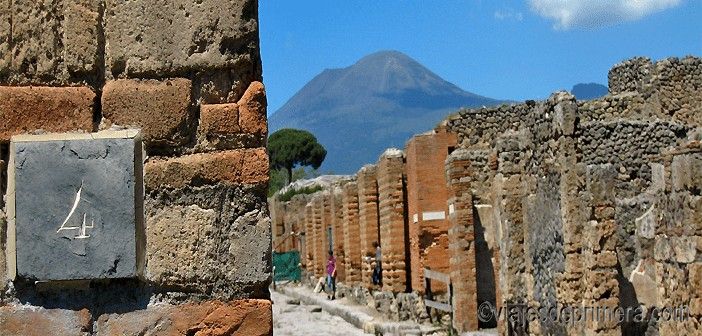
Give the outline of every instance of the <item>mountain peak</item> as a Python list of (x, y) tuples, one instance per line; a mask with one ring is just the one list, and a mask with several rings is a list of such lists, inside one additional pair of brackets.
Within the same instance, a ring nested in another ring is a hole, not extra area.
[(470, 107), (498, 104), (498, 101), (467, 92), (446, 81), (410, 57), (398, 51), (386, 50), (365, 56), (349, 67), (325, 70), (310, 81), (283, 106), (269, 118), (269, 127), (271, 132), (284, 127), (305, 129), (313, 133), (329, 152), (322, 168), (337, 173), (352, 173), (363, 164), (374, 161), (386, 147), (402, 147), (409, 136), (430, 129), (448, 114), (462, 107)]

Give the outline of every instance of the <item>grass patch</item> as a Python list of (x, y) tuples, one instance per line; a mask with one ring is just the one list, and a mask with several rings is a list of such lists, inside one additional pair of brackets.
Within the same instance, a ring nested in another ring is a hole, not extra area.
[(323, 189), (322, 186), (316, 185), (315, 186), (303, 187), (304, 188), (295, 189), (291, 189), (283, 193), (278, 195), (278, 199), (283, 202), (286, 202), (291, 200), (295, 195), (306, 194), (310, 194), (314, 193)]

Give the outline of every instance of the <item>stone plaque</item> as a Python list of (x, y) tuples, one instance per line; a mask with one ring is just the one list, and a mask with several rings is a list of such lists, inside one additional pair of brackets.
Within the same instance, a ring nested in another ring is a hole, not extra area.
[(141, 140), (138, 131), (128, 130), (87, 134), (24, 136), (13, 137), (10, 145), (9, 184), (11, 212), (8, 233), (15, 233), (16, 275), (21, 278), (33, 280), (68, 280), (137, 277), (142, 267), (143, 249), (143, 165)]

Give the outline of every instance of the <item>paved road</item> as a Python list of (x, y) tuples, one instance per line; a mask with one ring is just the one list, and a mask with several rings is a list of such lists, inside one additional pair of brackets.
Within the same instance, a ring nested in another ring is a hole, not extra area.
[(312, 312), (313, 306), (302, 304), (297, 305), (287, 303), (291, 298), (283, 294), (271, 290), (271, 297), (273, 301), (273, 317), (274, 335), (279, 336), (309, 336), (313, 335), (328, 336), (361, 336), (365, 335), (362, 330), (358, 329), (338, 316), (333, 316), (323, 311), (319, 312)]

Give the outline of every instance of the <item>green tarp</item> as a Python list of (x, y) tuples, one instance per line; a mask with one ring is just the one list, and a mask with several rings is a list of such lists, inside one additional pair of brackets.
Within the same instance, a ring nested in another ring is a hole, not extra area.
[(282, 281), (286, 280), (297, 281), (301, 281), (301, 271), (299, 266), (300, 262), (300, 256), (298, 251), (290, 251), (286, 252), (273, 252), (272, 259), (274, 270), (274, 281)]

